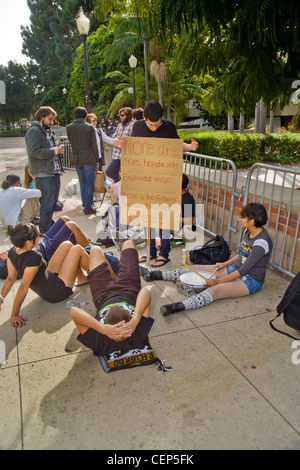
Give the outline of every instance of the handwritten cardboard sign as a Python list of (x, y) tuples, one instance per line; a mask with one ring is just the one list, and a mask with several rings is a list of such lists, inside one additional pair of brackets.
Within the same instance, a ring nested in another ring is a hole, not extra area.
[(145, 227), (158, 228), (169, 230), (178, 230), (180, 225), (182, 177), (183, 169), (183, 141), (179, 139), (171, 139), (128, 137), (121, 137), (126, 142), (122, 149), (121, 166), (121, 196), (120, 200), (121, 224), (128, 225), (137, 225)]

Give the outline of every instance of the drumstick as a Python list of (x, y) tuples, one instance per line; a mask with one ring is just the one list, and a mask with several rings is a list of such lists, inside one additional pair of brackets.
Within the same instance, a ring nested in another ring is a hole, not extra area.
[(207, 281), (207, 278), (206, 278), (199, 273), (200, 272), (195, 271), (189, 266), (185, 264), (184, 267), (185, 267), (193, 272), (199, 276), (206, 281)]
[(210, 280), (214, 275), (218, 269), (219, 268), (216, 268), (211, 275), (208, 280)]

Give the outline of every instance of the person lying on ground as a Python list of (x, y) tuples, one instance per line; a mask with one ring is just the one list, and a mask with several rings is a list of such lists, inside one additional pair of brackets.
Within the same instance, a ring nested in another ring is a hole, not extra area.
[(81, 245), (74, 245), (69, 241), (62, 242), (53, 255), (48, 265), (40, 253), (35, 250), (39, 240), (39, 233), (37, 227), (33, 224), (18, 223), (15, 227), (9, 226), (8, 231), (11, 241), (14, 246), (9, 250), (7, 263), (8, 271), (8, 276), (3, 285), (0, 296), (0, 307), (19, 276), (21, 279), (13, 304), (10, 321), (13, 327), (21, 327), (25, 325), (27, 321), (25, 317), (20, 315), (22, 305), (27, 295), (29, 288), (43, 299), (49, 302), (54, 303), (64, 300), (73, 294), (73, 287), (76, 277), (79, 284), (86, 282), (86, 277), (82, 270), (87, 271), (89, 266), (89, 255)]
[(118, 277), (114, 275), (100, 247), (92, 247), (90, 254), (90, 267), (88, 278), (93, 299), (97, 312), (96, 319), (83, 310), (76, 307), (71, 308), (71, 316), (79, 332), (78, 340), (87, 347), (93, 350), (95, 355), (105, 355), (117, 350), (124, 352), (134, 348), (142, 347), (148, 343), (148, 334), (154, 321), (149, 315), (151, 299), (149, 291), (145, 288), (141, 288), (141, 284), (137, 251), (133, 240), (126, 240), (122, 247)]

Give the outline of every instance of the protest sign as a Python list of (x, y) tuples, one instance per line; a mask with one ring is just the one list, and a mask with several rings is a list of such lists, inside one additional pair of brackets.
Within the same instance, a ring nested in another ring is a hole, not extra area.
[(182, 176), (183, 170), (183, 141), (179, 139), (173, 139), (122, 137), (126, 144), (122, 147), (121, 168), (121, 193), (120, 202), (121, 224), (155, 228), (162, 228), (168, 230), (178, 230), (180, 225)]

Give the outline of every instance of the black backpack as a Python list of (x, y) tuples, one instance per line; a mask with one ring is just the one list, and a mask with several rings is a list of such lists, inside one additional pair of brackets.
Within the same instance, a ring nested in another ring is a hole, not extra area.
[(215, 264), (219, 262), (224, 262), (228, 260), (231, 252), (227, 243), (222, 236), (217, 235), (211, 239), (200, 248), (196, 247), (190, 251), (189, 257), (191, 262), (195, 264), (204, 264), (208, 265)]
[(270, 321), (270, 324), (273, 329), (293, 339), (298, 339), (287, 333), (281, 331), (274, 327), (273, 322), (275, 319), (283, 313), (283, 318), (285, 323), (290, 327), (296, 330), (300, 331), (300, 271), (294, 278), (289, 285), (284, 294), (282, 299), (278, 305), (277, 310), (278, 314), (274, 319)]

